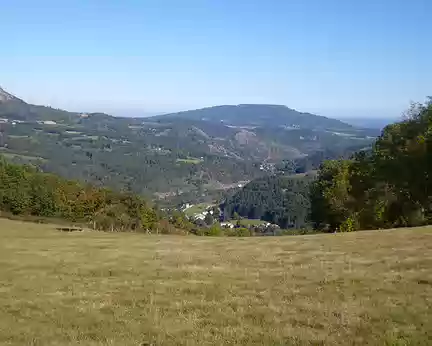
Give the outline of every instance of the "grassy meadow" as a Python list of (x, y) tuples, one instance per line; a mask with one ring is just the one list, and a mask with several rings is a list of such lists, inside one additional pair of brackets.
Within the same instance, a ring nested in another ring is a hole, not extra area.
[(356, 345), (426, 345), (432, 343), (432, 228), (424, 228), (307, 236), (249, 238), (218, 238), (187, 236), (149, 236), (138, 234), (115, 234), (92, 232), (63, 233), (50, 226), (0, 219), (0, 345), (300, 345), (305, 344)]
[(189, 208), (185, 209), (184, 214), (190, 217), (192, 217), (196, 214), (202, 213), (206, 211), (208, 207), (212, 205), (213, 204), (205, 203), (201, 203), (193, 205)]
[[(239, 219), (240, 225), (248, 227), (253, 226), (257, 226), (262, 225), (267, 223), (268, 222), (258, 219)], [(232, 223), (235, 224), (237, 223), (237, 220), (231, 220)]]

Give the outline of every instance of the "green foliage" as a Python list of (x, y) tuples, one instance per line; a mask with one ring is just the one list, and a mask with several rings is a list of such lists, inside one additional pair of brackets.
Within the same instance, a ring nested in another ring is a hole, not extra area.
[(351, 161), (341, 160), (336, 161), (327, 161), (323, 163), (319, 172), (318, 178), (313, 184), (311, 188), (311, 218), (317, 228), (328, 230), (333, 230), (338, 229), (341, 224), (350, 216), (350, 211), (348, 207), (350, 195), (349, 172)]
[(339, 232), (352, 232), (357, 230), (357, 223), (353, 217), (348, 217), (340, 226)]
[[(44, 217), (51, 217), (69, 220), (73, 222), (86, 223), (94, 229), (113, 231), (139, 231), (154, 232), (159, 229), (160, 217), (157, 210), (147, 204), (145, 200), (138, 196), (127, 193), (118, 193), (88, 185), (81, 184), (77, 182), (62, 179), (54, 175), (40, 172), (33, 167), (10, 164), (0, 157), (0, 210), (17, 215), (24, 215)], [(174, 227), (181, 227), (185, 225), (177, 221)]]
[(309, 199), (309, 184), (313, 179), (313, 175), (300, 175), (296, 176), (274, 176), (257, 179), (247, 184), (244, 188), (228, 198), (221, 205), (225, 219), (232, 219), (237, 220), (241, 217), (252, 219), (259, 219), (276, 224), (283, 228), (299, 228), (306, 224), (310, 206)]
[(429, 178), (432, 174), (432, 105), (430, 102), (424, 105), (416, 105), (411, 108), (409, 115), (404, 121), (387, 126), (379, 137), (370, 153), (358, 152), (351, 160), (327, 161), (322, 165), (316, 182), (311, 186), (311, 218), (317, 228), (323, 230), (330, 230), (351, 231), (359, 229), (369, 229), (414, 226), (432, 223), (432, 182)]
[(173, 211), (169, 217), (170, 221), (175, 228), (191, 231), (194, 226), (186, 217), (185, 214), (182, 213), (178, 211)]
[(205, 216), (204, 222), (208, 225), (210, 226), (213, 225), (214, 221), (214, 220), (213, 216), (209, 213), (208, 212)]
[(140, 206), (140, 215), (141, 227), (146, 230), (150, 231), (155, 228), (156, 224), (157, 220), (158, 221), (156, 213), (154, 210), (150, 208), (146, 208), (145, 206)]
[(213, 224), (212, 226), (208, 228), (204, 228), (200, 229), (197, 231), (197, 235), (204, 236), (223, 236), (224, 234), (224, 230), (217, 224)]
[(225, 235), (235, 237), (248, 237), (253, 235), (253, 231), (247, 228), (241, 227), (238, 228), (228, 229), (225, 230)]

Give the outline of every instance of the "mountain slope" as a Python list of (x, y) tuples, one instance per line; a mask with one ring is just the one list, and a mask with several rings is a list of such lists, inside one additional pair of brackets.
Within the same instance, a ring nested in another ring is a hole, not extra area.
[(18, 101), (22, 101), (20, 100), (0, 87), (0, 103), (8, 102), (11, 101), (15, 100)]
[(0, 118), (12, 120), (25, 121), (47, 121), (49, 120), (59, 122), (70, 122), (79, 115), (77, 113), (56, 109), (49, 107), (29, 104), (7, 92), (4, 89), (0, 88)]
[(139, 193), (166, 197), (178, 195), (205, 198), (243, 182), (272, 173), (275, 164), (283, 160), (293, 160), (331, 149), (342, 153), (348, 148), (355, 147), (360, 148), (368, 146), (372, 141), (369, 133), (332, 119), (297, 112), (283, 106), (251, 105), (214, 107), (203, 111), (214, 115), (204, 118), (199, 111), (186, 112), (148, 118), (120, 118), (101, 113), (83, 114), (28, 104), (6, 92), (2, 88), (0, 106), (0, 152), (17, 162), (28, 161), (46, 171), (57, 173), (68, 178), (79, 179), (120, 189), (129, 189)]
[(283, 176), (271, 176), (257, 179), (250, 182), (241, 189), (230, 196), (220, 205), (225, 219), (231, 219), (236, 213), (241, 216), (252, 219), (260, 219), (277, 224), (283, 228), (289, 228), (293, 227), (298, 228), (306, 226), (310, 206), (309, 195), (309, 186), (314, 177), (313, 173), (309, 175), (300, 174), (302, 175)]
[(236, 126), (277, 126), (296, 127), (312, 129), (353, 130), (352, 126), (339, 120), (329, 118), (308, 113), (299, 112), (282, 105), (244, 104), (239, 105), (225, 105), (163, 115), (153, 118), (161, 119), (178, 118), (194, 120), (203, 120), (215, 122), (223, 122), (224, 124)]

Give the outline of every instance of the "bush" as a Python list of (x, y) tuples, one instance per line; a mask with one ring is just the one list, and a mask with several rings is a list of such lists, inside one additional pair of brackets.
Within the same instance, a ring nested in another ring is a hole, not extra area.
[(238, 237), (248, 237), (253, 235), (253, 231), (246, 228), (232, 228), (234, 229), (229, 229), (225, 231), (225, 233), (227, 236)]
[(355, 218), (353, 217), (348, 217), (340, 226), (339, 231), (342, 232), (352, 232), (358, 230), (358, 224)]
[(169, 222), (166, 220), (162, 220), (158, 223), (157, 227), (158, 233), (162, 234), (181, 235), (187, 235), (188, 233), (186, 230), (177, 228)]
[(198, 230), (197, 230), (196, 234), (200, 236), (222, 236), (224, 235), (224, 231), (223, 230), (219, 225), (215, 224), (209, 228), (202, 228)]

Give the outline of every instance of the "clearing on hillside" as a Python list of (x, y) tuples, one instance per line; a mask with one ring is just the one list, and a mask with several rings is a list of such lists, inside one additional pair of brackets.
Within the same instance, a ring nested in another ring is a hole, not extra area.
[(432, 228), (424, 228), (325, 235), (257, 238), (210, 238), (190, 236), (147, 236), (139, 234), (115, 234), (91, 232), (59, 232), (54, 227), (0, 219), (0, 344), (15, 345), (227, 345), (352, 344), (373, 344), (382, 345), (429, 344), (432, 338)]

